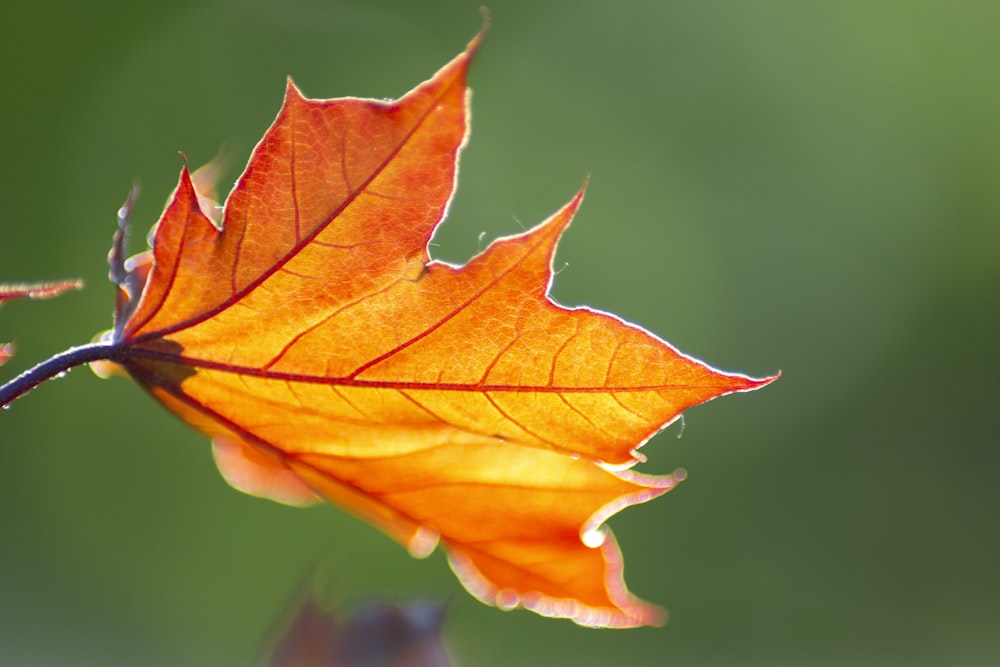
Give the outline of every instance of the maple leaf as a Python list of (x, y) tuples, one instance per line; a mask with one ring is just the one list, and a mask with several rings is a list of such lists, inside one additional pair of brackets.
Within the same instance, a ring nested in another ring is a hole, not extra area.
[(110, 255), (112, 280), (119, 286), (113, 330), (105, 341), (65, 351), (0, 388), (0, 404), (7, 404), (53, 374), (87, 361), (114, 361), (165, 406), (212, 439), (215, 458), (224, 477), (240, 490), (297, 505), (326, 499), (371, 522), (421, 557), (441, 542), (460, 581), (477, 598), (504, 608), (522, 607), (590, 626), (628, 627), (663, 622), (662, 610), (635, 597), (624, 587), (622, 554), (604, 521), (625, 507), (660, 496), (676, 486), (684, 473), (653, 477), (633, 471), (641, 445), (690, 407), (726, 393), (756, 389), (773, 380), (721, 372), (685, 355), (642, 329), (603, 312), (557, 305), (547, 297), (557, 242), (582, 200), (582, 191), (545, 222), (519, 235), (499, 239), (461, 268), (431, 260), (426, 249), (454, 191), (458, 156), (468, 134), (467, 72), (480, 37), (441, 71), (397, 101), (305, 99), (289, 80), (282, 110), (255, 150), (220, 214), (213, 202), (212, 172), (181, 170), (179, 183), (156, 226), (151, 250), (124, 263), (122, 250), (131, 198), (120, 212), (120, 227)]
[[(78, 280), (64, 280), (66, 281), (35, 283), (0, 283), (0, 305), (7, 301), (19, 298), (31, 298), (38, 299), (51, 298), (70, 290), (82, 288), (82, 281)], [(4, 344), (0, 342), (0, 365), (4, 364), (13, 355), (14, 347), (11, 343)]]

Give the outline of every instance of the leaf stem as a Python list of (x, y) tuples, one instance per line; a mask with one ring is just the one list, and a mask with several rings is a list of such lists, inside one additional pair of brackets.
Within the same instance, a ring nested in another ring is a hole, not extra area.
[(121, 349), (120, 344), (113, 341), (104, 341), (71, 348), (52, 357), (27, 370), (0, 387), (0, 408), (5, 408), (18, 398), (27, 393), (46, 380), (56, 377), (77, 366), (99, 360), (115, 360)]

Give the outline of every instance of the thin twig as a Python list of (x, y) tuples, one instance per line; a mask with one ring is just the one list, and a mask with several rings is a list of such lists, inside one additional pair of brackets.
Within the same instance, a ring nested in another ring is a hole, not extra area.
[(104, 341), (68, 349), (25, 371), (7, 383), (0, 387), (0, 407), (5, 408), (18, 398), (27, 393), (46, 380), (56, 377), (77, 366), (100, 360), (116, 360), (122, 348), (120, 344), (112, 341)]

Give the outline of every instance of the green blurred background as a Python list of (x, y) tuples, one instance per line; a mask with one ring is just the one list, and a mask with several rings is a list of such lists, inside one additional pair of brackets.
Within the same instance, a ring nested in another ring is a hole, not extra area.
[[(784, 371), (773, 387), (699, 407), (648, 445), (647, 473), (686, 466), (691, 477), (676, 493), (613, 518), (634, 592), (669, 607), (672, 621), (661, 629), (595, 631), (521, 612), (506, 613), (478, 604), (462, 591), (439, 554), (418, 562), (378, 532), (333, 508), (292, 509), (233, 492), (216, 473), (207, 444), (122, 378), (102, 382), (83, 368), (17, 402), (0, 420), (0, 665), (251, 665), (299, 590), (313, 586), (334, 607), (371, 595), (451, 600), (447, 639), (459, 665), (1000, 665), (1000, 491), (996, 404), (1000, 310), (1000, 4), (993, 2), (519, 2), (493, 1), (493, 27), (472, 72), (474, 122), (456, 199), (432, 253), (463, 262), (489, 239), (535, 223), (560, 206), (591, 175), (586, 203), (560, 248), (556, 299), (613, 311), (717, 366), (758, 375)], [(242, 161), (277, 112), (288, 73), (308, 96), (398, 97), (458, 53), (479, 28), (479, 1), (423, 2), (175, 0), (169, 3), (7, 3), (0, 11), (0, 282), (83, 277), (88, 288), (50, 302), (17, 302), (0, 309), (0, 340), (16, 340), (19, 354), (0, 372), (2, 378), (109, 327), (112, 299), (104, 261), (118, 208), (134, 179), (141, 180), (135, 251), (177, 178), (181, 149), (196, 166), (227, 145)]]

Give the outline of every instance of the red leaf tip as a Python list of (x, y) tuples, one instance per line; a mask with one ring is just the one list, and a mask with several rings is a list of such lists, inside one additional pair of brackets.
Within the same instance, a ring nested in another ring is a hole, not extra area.
[(34, 283), (0, 284), (0, 303), (18, 298), (45, 299), (57, 296), (67, 291), (83, 289), (83, 282), (77, 278), (63, 281)]

